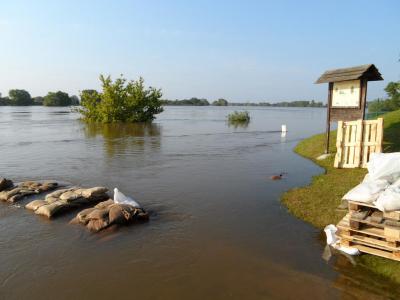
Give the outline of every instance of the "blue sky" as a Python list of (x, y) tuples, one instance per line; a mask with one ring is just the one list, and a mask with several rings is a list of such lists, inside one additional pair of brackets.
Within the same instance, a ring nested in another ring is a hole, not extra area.
[(143, 76), (147, 84), (162, 88), (165, 98), (203, 97), (213, 100), (222, 96), (232, 102), (247, 101), (272, 101), (306, 99), (326, 100), (327, 84), (319, 85), (312, 84), (322, 72), (327, 69), (370, 63), (374, 63), (384, 76), (385, 81), (369, 83), (368, 99), (384, 96), (383, 88), (389, 81), (400, 80), (400, 1), (191, 1), (0, 1), (0, 91), (4, 95), (12, 88), (24, 88), (34, 96), (43, 95), (50, 91), (62, 90), (77, 95), (81, 89), (99, 88), (98, 74), (109, 74), (115, 77), (122, 74), (131, 79)]

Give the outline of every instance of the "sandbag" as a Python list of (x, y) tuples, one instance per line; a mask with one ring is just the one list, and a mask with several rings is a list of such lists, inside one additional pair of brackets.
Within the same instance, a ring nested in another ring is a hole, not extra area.
[(383, 190), (384, 190), (390, 185), (386, 179), (380, 179), (374, 180), (367, 174), (362, 183), (358, 185), (345, 194), (342, 199), (345, 200), (355, 201), (367, 203), (371, 203), (375, 201)]
[(50, 204), (44, 205), (39, 207), (35, 212), (36, 214), (45, 216), (49, 218), (50, 218), (56, 214), (69, 206), (69, 204), (64, 202), (58, 201), (57, 201)]
[(400, 177), (400, 152), (396, 152), (394, 153), (371, 153), (369, 162), (367, 164), (369, 175), (372, 180), (381, 179), (385, 179), (392, 183)]
[(46, 201), (42, 200), (35, 200), (31, 202), (26, 205), (25, 208), (35, 211), (41, 206), (48, 204)]
[(87, 227), (90, 231), (97, 232), (107, 227), (109, 224), (108, 220), (100, 219), (92, 219), (87, 223)]
[(86, 198), (102, 196), (103, 195), (106, 193), (107, 193), (108, 189), (104, 187), (94, 187), (92, 188), (86, 189), (82, 191), (82, 196)]
[(376, 207), (380, 210), (385, 212), (389, 211), (400, 210), (400, 179), (399, 179), (391, 185), (383, 192), (382, 192), (374, 203)]
[(105, 208), (99, 209), (95, 209), (91, 212), (88, 215), (87, 213), (86, 219), (90, 220), (95, 219), (103, 219), (108, 218), (109, 209), (107, 207)]
[(0, 192), (13, 187), (14, 186), (12, 181), (5, 178), (0, 178)]
[(85, 224), (87, 224), (88, 221), (87, 216), (89, 214), (95, 210), (95, 208), (88, 208), (83, 210), (77, 214), (77, 219), (78, 219), (80, 223)]
[(131, 217), (131, 209), (119, 204), (115, 204), (110, 207), (109, 212), (109, 220), (110, 224), (120, 224), (122, 225), (127, 223)]
[(101, 202), (96, 205), (95, 204), (95, 208), (96, 208), (100, 209), (105, 208), (115, 203), (114, 202), (112, 199), (108, 199), (108, 200)]

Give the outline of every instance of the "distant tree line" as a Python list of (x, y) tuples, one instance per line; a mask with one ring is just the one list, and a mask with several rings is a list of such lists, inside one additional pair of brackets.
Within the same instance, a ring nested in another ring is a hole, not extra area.
[(207, 99), (201, 98), (203, 99), (201, 99), (194, 97), (193, 98), (180, 100), (161, 100), (162, 105), (166, 105), (183, 106), (206, 106), (210, 105), (210, 104)]
[(25, 90), (21, 89), (13, 89), (9, 91), (8, 96), (4, 97), (0, 96), (0, 106), (30, 106), (34, 105), (53, 106), (64, 106), (79, 105), (80, 102), (78, 97), (74, 95), (70, 96), (66, 93), (61, 91), (53, 92), (49, 92), (45, 97), (39, 96), (35, 97), (31, 97), (30, 93)]
[(371, 112), (383, 112), (392, 111), (400, 109), (400, 81), (396, 82), (389, 82), (387, 86), (385, 88), (385, 93), (386, 91), (388, 97), (385, 99), (379, 99), (381, 98), (375, 99), (375, 100), (368, 103), (368, 111)]
[(292, 101), (276, 102), (272, 103), (268, 102), (252, 103), (249, 102), (245, 103), (229, 103), (229, 105), (234, 106), (256, 106), (277, 107), (326, 107), (326, 105), (321, 102), (317, 102), (314, 100), (309, 101), (305, 100), (300, 100), (296, 101)]
[(229, 102), (225, 99), (221, 98), (211, 103), (206, 99), (202, 98), (202, 99), (197, 98), (193, 98), (180, 100), (161, 100), (163, 105), (175, 105), (180, 106), (178, 105), (189, 106), (206, 106), (210, 105), (217, 106), (257, 106), (280, 107), (325, 107), (326, 105), (321, 102), (317, 102), (314, 100), (308, 101), (298, 100), (300, 101), (282, 102), (277, 102), (273, 103), (267, 102), (254, 103), (250, 102), (240, 103)]

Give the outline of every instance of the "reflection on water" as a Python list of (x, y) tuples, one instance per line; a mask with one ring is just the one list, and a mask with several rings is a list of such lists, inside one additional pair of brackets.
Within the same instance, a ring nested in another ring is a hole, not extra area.
[(232, 127), (236, 129), (239, 128), (246, 128), (248, 127), (250, 122), (249, 121), (243, 122), (232, 122), (228, 121), (227, 123), (229, 127)]
[(128, 124), (116, 123), (107, 124), (95, 123), (84, 123), (84, 133), (87, 138), (95, 138), (99, 136), (101, 137), (104, 143), (104, 148), (108, 157), (114, 157), (115, 155), (119, 155), (137, 153), (145, 153), (149, 151), (157, 151), (160, 149), (161, 139), (161, 124), (147, 123)]

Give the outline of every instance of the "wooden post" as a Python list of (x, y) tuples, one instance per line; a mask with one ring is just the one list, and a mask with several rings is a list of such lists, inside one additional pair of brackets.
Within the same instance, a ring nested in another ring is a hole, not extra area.
[(366, 106), (367, 88), (367, 81), (366, 79), (362, 79), (360, 85), (360, 103), (361, 107), (360, 107), (362, 111), (362, 120), (365, 120), (365, 112)]
[(326, 133), (326, 139), (325, 143), (326, 147), (325, 150), (325, 154), (327, 154), (329, 153), (329, 149), (330, 131), (330, 118), (331, 102), (333, 86), (333, 82), (330, 82), (328, 87), (328, 91), (327, 110), (327, 114)]

